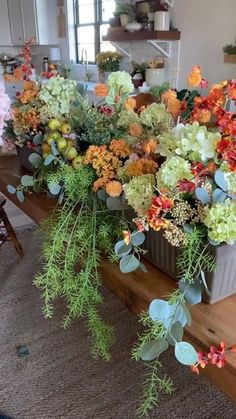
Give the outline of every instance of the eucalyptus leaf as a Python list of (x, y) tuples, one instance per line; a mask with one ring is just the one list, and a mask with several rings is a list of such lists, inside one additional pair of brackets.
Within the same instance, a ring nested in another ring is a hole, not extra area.
[(130, 255), (128, 255), (121, 258), (119, 266), (122, 273), (129, 273), (134, 271), (139, 267), (140, 263), (140, 261), (132, 254)]
[(52, 162), (52, 160), (53, 162), (55, 158), (56, 157), (51, 154), (49, 154), (44, 161), (44, 165), (46, 166), (51, 164)]
[(216, 189), (215, 189), (212, 195), (212, 199), (213, 203), (222, 202), (226, 199), (227, 196), (225, 192), (218, 188)]
[(126, 202), (122, 198), (116, 197), (109, 197), (107, 200), (107, 207), (111, 210), (123, 210), (130, 209), (130, 208)]
[(160, 354), (167, 350), (169, 345), (165, 338), (160, 338), (160, 339), (147, 342), (143, 343), (140, 348), (140, 356), (143, 361), (151, 361), (159, 357)]
[(178, 342), (182, 341), (184, 330), (180, 322), (175, 322), (171, 327), (168, 333), (167, 334), (167, 339), (170, 345), (174, 346), (176, 342)]
[(109, 196), (104, 189), (100, 189), (97, 193), (99, 199), (103, 201), (106, 201)]
[(145, 240), (145, 234), (141, 232), (136, 232), (131, 234), (131, 241), (133, 245), (134, 246), (138, 246), (142, 245)]
[(38, 168), (39, 168), (42, 162), (42, 157), (37, 153), (31, 153), (28, 158), (28, 159), (32, 165), (33, 167)]
[(61, 205), (63, 201), (64, 197), (64, 191), (65, 190), (61, 189), (61, 192), (59, 196), (58, 201), (59, 205)]
[(221, 243), (214, 240), (212, 240), (212, 239), (208, 237), (208, 239), (209, 243), (213, 246), (217, 246)]
[(31, 140), (31, 136), (27, 134), (20, 134), (19, 137), (25, 140), (30, 141)]
[(132, 246), (130, 242), (128, 245), (127, 245), (124, 240), (122, 240), (117, 242), (114, 249), (117, 256), (121, 258), (129, 254), (132, 249)]
[(200, 303), (202, 300), (202, 294), (201, 281), (198, 279), (194, 280), (194, 282), (190, 284), (191, 283), (188, 283), (182, 279), (178, 282), (178, 287), (181, 292), (184, 293), (184, 296), (187, 301), (192, 305), (194, 305)]
[(43, 135), (41, 134), (36, 134), (33, 139), (33, 144), (37, 145), (41, 145), (43, 140)]
[(15, 187), (11, 185), (7, 185), (7, 191), (11, 194), (15, 194), (16, 190), (16, 188)]
[(185, 233), (192, 234), (193, 230), (193, 229), (190, 224), (185, 223), (184, 225), (183, 223), (183, 229)]
[(148, 273), (148, 271), (144, 264), (140, 262), (140, 263), (139, 267), (142, 272), (147, 273)]
[(163, 319), (165, 319), (169, 317), (169, 305), (167, 301), (159, 299), (154, 299), (151, 303), (149, 307), (149, 314), (150, 318), (154, 321), (158, 321), (163, 322)]
[(203, 204), (207, 204), (210, 203), (210, 198), (208, 193), (204, 188), (198, 187), (195, 190), (195, 194), (198, 200), (200, 200)]
[(183, 311), (185, 315), (186, 323), (184, 324), (188, 324), (190, 326), (192, 322), (192, 318), (189, 310), (185, 302), (182, 302), (181, 305)]
[(113, 105), (114, 103), (114, 98), (110, 95), (109, 95), (105, 97), (105, 102), (109, 105)]
[(29, 187), (34, 185), (34, 180), (33, 176), (27, 175), (23, 175), (21, 179), (21, 184), (26, 187)]
[(227, 191), (228, 187), (228, 185), (223, 172), (219, 170), (218, 169), (215, 173), (214, 178), (215, 182), (223, 191)]
[(21, 190), (17, 190), (16, 194), (17, 198), (20, 202), (24, 202), (25, 198), (23, 192)]
[(55, 182), (51, 182), (48, 186), (49, 190), (52, 195), (58, 195), (60, 193), (61, 189), (61, 185), (59, 183)]
[(195, 364), (198, 360), (198, 355), (196, 351), (192, 345), (187, 342), (177, 342), (175, 345), (175, 356), (176, 358), (181, 364), (186, 365), (191, 365)]
[(55, 156), (59, 155), (58, 149), (57, 149), (55, 141), (53, 141), (52, 140), (51, 145), (52, 154)]

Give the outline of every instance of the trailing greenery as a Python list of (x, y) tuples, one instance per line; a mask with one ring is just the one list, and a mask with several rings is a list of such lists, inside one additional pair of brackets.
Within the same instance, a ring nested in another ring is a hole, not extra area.
[(82, 316), (86, 318), (87, 325), (93, 340), (92, 354), (106, 360), (110, 359), (109, 348), (113, 341), (113, 328), (102, 320), (97, 307), (102, 301), (102, 296), (100, 292), (100, 282), (99, 266), (102, 252), (111, 252), (112, 238), (117, 239), (123, 222), (116, 212), (107, 212), (103, 204), (97, 199), (97, 195), (91, 191), (91, 185), (94, 179), (93, 169), (83, 165), (75, 171), (69, 165), (63, 164), (55, 172), (48, 176), (48, 183), (56, 182), (63, 184), (64, 204), (52, 214), (53, 215), (42, 223), (42, 230), (44, 235), (43, 258), (43, 271), (35, 277), (34, 284), (41, 289), (45, 305), (44, 310), (45, 317), (50, 318), (53, 314), (53, 302), (60, 297), (66, 298), (68, 312), (64, 320), (64, 327), (68, 327), (77, 316)]
[(205, 243), (206, 232), (202, 229), (195, 227), (191, 229), (191, 232), (187, 234), (187, 241), (186, 246), (182, 247), (180, 255), (177, 261), (177, 267), (180, 275), (185, 282), (191, 283), (201, 275), (201, 271), (205, 271), (212, 272), (216, 269), (215, 257), (209, 253), (209, 242)]

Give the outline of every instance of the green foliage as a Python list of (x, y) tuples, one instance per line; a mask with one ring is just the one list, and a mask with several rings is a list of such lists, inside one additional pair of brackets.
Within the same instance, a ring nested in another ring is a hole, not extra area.
[(216, 268), (215, 260), (214, 256), (209, 253), (208, 248), (209, 244), (205, 244), (204, 239), (206, 235), (203, 229), (201, 229), (194, 227), (191, 233), (187, 233), (187, 244), (182, 248), (181, 253), (179, 257), (177, 262), (177, 266), (181, 276), (185, 281), (190, 283), (194, 282), (195, 278), (199, 278), (201, 270), (211, 272), (215, 270)]
[(232, 55), (236, 54), (236, 40), (234, 44), (228, 44), (223, 47), (223, 52), (226, 54), (234, 54)]
[[(64, 327), (68, 327), (77, 316), (82, 316), (86, 318), (86, 322), (92, 338), (93, 344), (92, 355), (106, 360), (110, 359), (109, 348), (113, 340), (113, 328), (102, 320), (97, 306), (103, 301), (100, 291), (100, 280), (99, 269), (101, 253), (110, 251), (113, 247), (113, 239), (116, 240), (123, 222), (116, 212), (108, 212), (103, 202), (97, 200), (97, 196), (91, 191), (94, 178), (94, 171), (87, 166), (82, 165), (76, 170), (65, 164), (61, 164), (55, 173), (51, 172), (47, 177), (48, 184), (58, 184), (62, 185), (65, 200), (63, 206), (57, 209), (42, 225), (42, 231), (44, 236), (43, 257), (44, 261), (42, 272), (35, 277), (34, 284), (41, 289), (44, 302), (44, 315), (48, 318), (52, 317), (54, 301), (60, 297), (65, 298), (67, 305), (67, 314), (64, 319)], [(105, 210), (107, 214), (104, 218)]]

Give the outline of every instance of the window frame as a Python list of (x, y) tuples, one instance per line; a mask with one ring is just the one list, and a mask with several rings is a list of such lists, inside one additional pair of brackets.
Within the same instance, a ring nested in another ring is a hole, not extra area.
[[(93, 26), (94, 26), (94, 40), (95, 58), (98, 53), (101, 52), (101, 39), (100, 41), (101, 33), (101, 26), (105, 24), (109, 24), (109, 21), (103, 21), (102, 18), (102, 0), (94, 0), (94, 6), (95, 18), (94, 22), (80, 24), (79, 21), (79, 1), (81, 0), (74, 0), (74, 18), (75, 40), (75, 44), (76, 52), (75, 50), (76, 63), (78, 64), (82, 64), (81, 59), (81, 57), (79, 57), (79, 50), (78, 45), (79, 47), (78, 32), (78, 28), (82, 27)], [(88, 64), (92, 65), (96, 65), (96, 61), (88, 61)]]

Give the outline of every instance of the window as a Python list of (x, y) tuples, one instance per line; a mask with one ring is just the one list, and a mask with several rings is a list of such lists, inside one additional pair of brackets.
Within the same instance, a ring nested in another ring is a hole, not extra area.
[(113, 46), (108, 42), (102, 42), (102, 36), (106, 35), (109, 25), (109, 20), (113, 17), (113, 13), (115, 9), (115, 0), (75, 0), (75, 23), (76, 45), (76, 52), (77, 62), (82, 62), (82, 56), (85, 60), (84, 50), (87, 50), (87, 58), (88, 62), (94, 64), (95, 62), (96, 56), (100, 51), (115, 50)]

